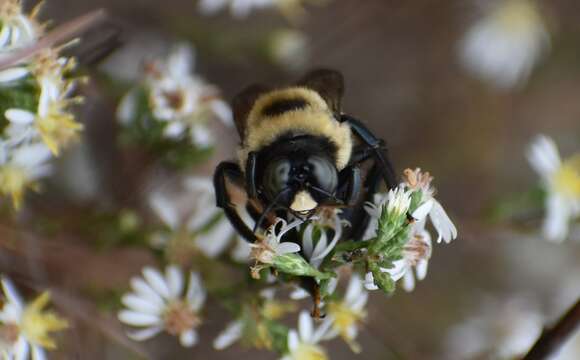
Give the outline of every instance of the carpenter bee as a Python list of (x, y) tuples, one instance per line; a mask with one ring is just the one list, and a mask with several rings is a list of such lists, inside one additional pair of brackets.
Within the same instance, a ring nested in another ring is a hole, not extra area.
[[(371, 201), (382, 180), (389, 189), (397, 186), (393, 169), (388, 157), (384, 141), (378, 138), (360, 121), (342, 112), (341, 103), (344, 89), (342, 74), (333, 70), (322, 69), (310, 72), (294, 85), (275, 89), (259, 85), (249, 86), (233, 100), (234, 121), (241, 140), (238, 152), (238, 162), (223, 162), (217, 167), (214, 177), (217, 205), (223, 209), (230, 222), (247, 241), (253, 242), (257, 239), (256, 232), (267, 228), (277, 218), (300, 217), (306, 219), (325, 207), (344, 207), (344, 215), (351, 224), (349, 238), (360, 239), (363, 235), (369, 219), (363, 207), (364, 201)], [(228, 188), (229, 182), (246, 194), (246, 203), (242, 205), (255, 222), (253, 227), (239, 215), (240, 204), (233, 204)], [(366, 170), (363, 178), (363, 162)]]

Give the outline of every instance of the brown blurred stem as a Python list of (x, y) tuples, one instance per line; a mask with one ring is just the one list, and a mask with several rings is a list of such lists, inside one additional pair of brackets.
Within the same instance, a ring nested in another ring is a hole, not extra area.
[(552, 328), (544, 330), (540, 337), (522, 360), (540, 360), (547, 359), (562, 347), (565, 343), (580, 327), (580, 297), (576, 302), (560, 319)]

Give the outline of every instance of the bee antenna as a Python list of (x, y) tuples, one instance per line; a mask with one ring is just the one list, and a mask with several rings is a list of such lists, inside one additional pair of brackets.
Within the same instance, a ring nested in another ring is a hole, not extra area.
[(280, 197), (292, 189), (290, 187), (286, 187), (278, 192), (278, 193), (266, 208), (261, 214), (259, 218), (254, 227), (253, 231), (254, 233), (258, 230), (268, 213), (276, 206), (278, 201)]

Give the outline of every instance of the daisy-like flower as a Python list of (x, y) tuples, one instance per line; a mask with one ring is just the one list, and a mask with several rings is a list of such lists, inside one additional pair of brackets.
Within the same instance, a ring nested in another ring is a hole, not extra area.
[[(269, 228), (264, 236), (259, 239), (256, 243), (250, 244), (251, 248), (251, 259), (255, 260), (255, 265), (251, 268), (253, 278), (260, 278), (259, 272), (264, 268), (273, 264), (276, 257), (281, 255), (299, 252), (301, 248), (298, 244), (291, 242), (282, 242), (282, 239), (287, 232), (292, 230), (301, 225), (303, 221), (299, 219), (289, 223), (282, 219), (277, 219), (277, 221)], [(279, 226), (280, 230), (276, 230)]]
[(504, 0), (493, 2), (484, 17), (475, 23), (467, 32), (460, 45), (460, 51), (461, 59), (465, 67), (476, 75), (500, 88), (510, 88), (523, 82), (549, 46), (549, 35), (539, 10), (532, 0)]
[(4, 304), (0, 313), (0, 342), (3, 348), (0, 352), (4, 359), (25, 359), (42, 360), (46, 359), (45, 349), (52, 350), (57, 348), (56, 342), (50, 337), (50, 333), (63, 330), (68, 327), (68, 322), (52, 312), (44, 310), (50, 299), (48, 292), (44, 292), (29, 304), (25, 304), (9, 279), (2, 277), (0, 281), (2, 285)]
[(280, 30), (272, 34), (269, 43), (269, 49), (272, 60), (289, 70), (294, 71), (301, 71), (307, 66), (310, 53), (309, 42), (306, 36), (301, 32), (294, 30)]
[(187, 209), (180, 207), (179, 201), (175, 200), (160, 192), (153, 192), (150, 198), (150, 206), (167, 227), (170, 232), (158, 232), (152, 240), (152, 245), (166, 249), (170, 257), (181, 254), (187, 256), (188, 250), (198, 249), (209, 257), (216, 257), (222, 253), (237, 235), (235, 231), (221, 210), (215, 206), (215, 197), (213, 184), (211, 179), (203, 177), (190, 177), (185, 180), (184, 184), (187, 190), (187, 196), (190, 201), (187, 202)]
[(302, 311), (299, 316), (298, 331), (291, 329), (288, 334), (288, 353), (280, 359), (283, 360), (326, 360), (329, 358), (325, 350), (318, 343), (322, 340), (327, 339), (330, 328), (331, 322), (325, 321), (319, 327), (314, 328), (312, 317), (306, 312)]
[(365, 209), (374, 221), (371, 228), (375, 229), (378, 224), (378, 221), (384, 209), (386, 210), (390, 219), (397, 219), (405, 216), (409, 209), (411, 202), (411, 192), (406, 190), (403, 186), (400, 186), (395, 189), (391, 189), (387, 193), (381, 194), (375, 194), (374, 199), (374, 203), (369, 202), (364, 205)]
[(36, 20), (41, 4), (35, 6), (30, 15), (23, 14), (22, 9), (22, 0), (4, 0), (0, 2), (0, 52), (29, 45), (37, 39), (43, 33), (43, 27)]
[(546, 216), (543, 227), (544, 236), (549, 240), (559, 242), (564, 240), (568, 235), (570, 221), (580, 216), (580, 153), (562, 161), (557, 147), (552, 139), (544, 135), (539, 135), (532, 143), (528, 149), (527, 156), (531, 165), (540, 176), (547, 193), (546, 204)]
[[(318, 268), (324, 259), (334, 248), (342, 236), (343, 227), (349, 223), (342, 220), (339, 215), (340, 209), (333, 209), (320, 214), (316, 217), (311, 218), (305, 227), (302, 239), (302, 248), (305, 257), (313, 267)], [(315, 242), (315, 230), (319, 230), (319, 237)], [(329, 242), (329, 232), (332, 232), (332, 238)]]
[(341, 301), (332, 301), (327, 306), (327, 318), (324, 320), (331, 323), (331, 331), (324, 338), (332, 338), (339, 335), (346, 341), (354, 352), (360, 352), (360, 346), (355, 342), (358, 332), (358, 325), (366, 318), (366, 312), (364, 308), (368, 299), (368, 295), (363, 286), (363, 280), (357, 274), (353, 274), (351, 278), (344, 297)]
[(419, 207), (413, 212), (412, 216), (419, 222), (423, 220), (428, 216), (438, 235), (437, 242), (439, 243), (442, 241), (449, 243), (457, 237), (457, 229), (439, 202), (434, 198), (435, 190), (431, 185), (433, 179), (428, 172), (422, 172), (419, 167), (414, 170), (406, 169), (404, 172), (405, 183), (401, 184), (413, 191), (421, 191), (422, 196)]
[(14, 208), (19, 209), (21, 205), (25, 190), (29, 188), (36, 188), (36, 180), (49, 174), (51, 170), (50, 166), (47, 162), (51, 155), (49, 150), (44, 144), (36, 143), (37, 144), (24, 145), (14, 148), (9, 147), (0, 143), (0, 194), (6, 196), (11, 196)]
[(122, 297), (122, 302), (128, 308), (117, 313), (119, 320), (126, 324), (140, 329), (127, 332), (129, 337), (137, 341), (144, 341), (156, 335), (164, 330), (171, 335), (178, 336), (182, 346), (187, 347), (194, 346), (198, 341), (198, 335), (196, 329), (201, 323), (200, 311), (205, 301), (206, 292), (197, 273), (190, 272), (187, 286), (182, 272), (177, 266), (171, 265), (166, 268), (164, 276), (158, 270), (148, 267), (143, 268), (143, 278), (136, 277), (131, 280), (131, 285), (133, 292), (127, 294)]
[[(248, 16), (252, 11), (264, 9), (276, 8), (285, 16), (289, 19), (294, 21), (299, 20), (306, 15), (306, 11), (303, 6), (304, 0), (200, 0), (198, 6), (201, 13), (205, 15), (212, 15), (225, 8), (229, 8), (232, 15), (237, 18), (243, 18)], [(314, 0), (309, 1), (313, 3), (321, 3), (324, 1)]]
[[(194, 60), (192, 50), (189, 46), (182, 44), (176, 46), (165, 61), (155, 61), (147, 63), (145, 67), (145, 83), (150, 109), (154, 117), (158, 120), (167, 123), (163, 133), (164, 137), (171, 139), (180, 139), (187, 135), (191, 142), (200, 148), (207, 148), (214, 142), (209, 130), (205, 124), (212, 119), (218, 119), (228, 126), (233, 122), (230, 108), (224, 101), (219, 98), (219, 93), (216, 87), (208, 84), (200, 77), (191, 73)], [(124, 124), (130, 124), (136, 116), (137, 104), (137, 91), (130, 91), (119, 104), (118, 113), (119, 120)]]

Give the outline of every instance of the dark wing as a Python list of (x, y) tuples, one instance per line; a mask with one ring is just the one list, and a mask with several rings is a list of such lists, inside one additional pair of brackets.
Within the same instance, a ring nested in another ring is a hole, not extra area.
[(340, 115), (341, 111), (341, 103), (344, 91), (344, 82), (342, 74), (337, 71), (329, 69), (317, 69), (319, 70), (314, 70), (306, 74), (297, 84), (308, 88), (318, 92), (327, 103), (329, 107), (336, 115)]
[(243, 142), (245, 129), (246, 127), (247, 117), (259, 96), (272, 90), (268, 87), (260, 84), (255, 84), (248, 87), (238, 94), (232, 101), (232, 105), (235, 125), (241, 139)]

